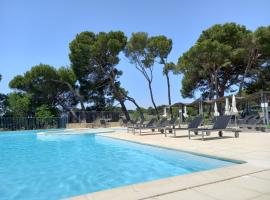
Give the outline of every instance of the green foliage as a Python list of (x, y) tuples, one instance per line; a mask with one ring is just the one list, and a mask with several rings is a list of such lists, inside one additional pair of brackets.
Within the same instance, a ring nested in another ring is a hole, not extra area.
[(6, 113), (7, 107), (7, 96), (3, 94), (0, 94), (0, 116), (4, 115)]
[(8, 106), (11, 113), (14, 117), (26, 117), (29, 115), (30, 111), (30, 103), (31, 96), (27, 95), (28, 94), (16, 93), (10, 93), (8, 96)]
[[(7, 107), (7, 96), (5, 94), (1, 94), (0, 92), (0, 116), (4, 115), (6, 111)], [(2, 76), (0, 73), (0, 82), (2, 80)]]
[(216, 25), (204, 31), (203, 32), (194, 46), (192, 47), (179, 58), (178, 65), (175, 70), (175, 73), (183, 73), (184, 77), (182, 81), (182, 87), (181, 91), (183, 97), (193, 97), (195, 92), (199, 90), (202, 93), (203, 97), (211, 99), (215, 96), (223, 96), (225, 91), (229, 91), (233, 89), (232, 86), (239, 83), (239, 79), (244, 73), (247, 60), (244, 58), (248, 56), (248, 50), (245, 49), (250, 40), (250, 31), (243, 26), (238, 25), (234, 23), (227, 23), (223, 25)]
[(37, 108), (35, 113), (35, 117), (42, 118), (48, 118), (55, 117), (53, 113), (51, 112), (49, 107), (45, 105), (41, 105), (41, 106)]
[[(205, 40), (205, 41), (198, 43), (191, 48), (188, 52), (184, 53), (182, 57), (180, 57), (177, 70), (181, 71), (184, 75), (182, 82), (182, 96), (187, 97), (193, 97), (195, 91), (198, 89), (204, 93), (204, 95), (210, 95), (206, 92), (208, 92), (211, 84), (212, 84), (212, 91), (214, 88), (214, 77), (210, 77), (216, 72), (217, 68), (219, 71), (220, 80), (223, 77), (227, 79), (221, 81), (227, 82), (232, 81), (230, 77), (224, 76), (229, 73), (230, 69), (230, 65), (229, 58), (231, 50), (230, 46), (222, 44), (216, 41)], [(230, 87), (234, 83), (232, 82), (226, 89)]]
[(163, 70), (163, 74), (165, 75), (169, 73), (170, 71), (174, 71), (176, 67), (176, 66), (173, 62), (169, 62), (169, 63), (164, 64)]
[(149, 38), (147, 45), (148, 50), (153, 56), (153, 58), (158, 58), (160, 64), (165, 64), (168, 56), (172, 49), (172, 40), (162, 35), (158, 36), (154, 36)]
[(155, 37), (149, 38), (147, 33), (143, 32), (138, 32), (136, 33), (132, 33), (132, 37), (129, 40), (127, 44), (125, 49), (125, 53), (126, 57), (130, 60), (130, 62), (134, 64), (137, 70), (141, 72), (144, 77), (147, 81), (151, 99), (152, 103), (154, 107), (157, 118), (159, 119), (159, 113), (156, 105), (155, 102), (152, 89), (153, 73), (153, 68), (155, 60), (155, 59), (158, 55), (162, 55), (162, 56), (167, 52), (159, 50), (158, 47), (164, 45), (160, 43), (156, 44), (155, 42), (160, 40), (159, 37), (153, 38)]
[[(128, 42), (124, 32), (116, 31), (95, 33), (86, 31), (78, 34), (70, 44), (70, 55), (71, 67), (62, 67), (57, 69), (50, 65), (42, 64), (34, 66), (24, 74), (16, 76), (10, 81), (9, 86), (17, 92), (7, 95), (0, 94), (0, 116), (8, 110), (15, 116), (23, 116), (34, 115), (42, 117), (55, 116), (62, 110), (68, 111), (72, 109), (76, 109), (76, 105), (87, 103), (90, 109), (97, 110), (120, 110), (113, 106), (114, 100), (118, 100), (123, 111), (126, 109), (124, 103), (127, 99), (137, 106), (137, 111), (132, 112), (133, 117), (137, 118), (141, 109), (148, 119), (163, 112), (163, 106), (156, 106), (152, 90), (153, 72), (155, 63), (161, 64), (167, 80), (169, 105), (171, 104), (170, 95), (170, 89), (169, 72), (173, 71), (176, 74), (183, 73), (181, 93), (183, 97), (194, 97), (195, 92), (199, 91), (206, 98), (222, 97), (225, 92), (233, 92), (237, 86), (247, 94), (260, 90), (270, 90), (270, 26), (260, 27), (253, 33), (244, 26), (233, 23), (224, 24), (217, 24), (202, 32), (195, 44), (178, 59), (177, 65), (167, 61), (168, 56), (172, 49), (172, 40), (162, 35), (150, 37), (144, 32), (133, 33)], [(123, 50), (127, 57), (143, 75), (147, 81), (154, 108), (140, 109), (134, 99), (128, 96), (128, 91), (122, 87), (119, 78), (123, 72), (116, 67), (120, 60), (119, 55)], [(172, 115), (178, 115), (178, 109), (171, 109)], [(188, 108), (188, 112), (192, 115), (198, 111)], [(2, 77), (0, 73), (0, 82)]]
[[(147, 33), (143, 32), (138, 32), (136, 33), (132, 33), (132, 37), (129, 40), (125, 49), (125, 54), (129, 59), (131, 63), (135, 64), (135, 65), (139, 70), (147, 72), (145, 70), (145, 69), (150, 68), (150, 70), (152, 70), (154, 62), (154, 56), (149, 50), (148, 45), (150, 38), (149, 38)], [(145, 77), (149, 80), (151, 80), (151, 75), (149, 76), (148, 74), (144, 74)]]
[(269, 59), (270, 57), (270, 26), (265, 26), (267, 27), (260, 27), (256, 30), (254, 34), (255, 36), (256, 42), (260, 51), (261, 55), (264, 59), (267, 58)]
[(67, 67), (61, 67), (57, 70), (57, 74), (59, 78), (55, 79), (57, 80), (59, 79), (60, 81), (69, 83), (70, 85), (74, 87), (76, 83), (77, 79), (75, 74), (71, 68)]
[(26, 87), (27, 83), (26, 84), (26, 79), (22, 76), (20, 75), (15, 76), (9, 83), (9, 86), (10, 88), (19, 90), (24, 91)]
[(111, 74), (112, 72), (116, 73), (116, 77), (112, 77), (116, 79), (121, 75), (121, 72), (115, 69), (115, 66), (119, 63), (119, 59), (118, 55), (124, 48), (126, 44), (127, 39), (123, 32), (119, 31), (115, 32), (108, 32), (110, 33), (101, 32), (97, 34), (90, 32), (83, 32), (76, 36), (76, 37), (70, 44), (70, 59), (72, 64), (72, 68), (74, 71), (80, 83), (81, 90), (85, 96), (89, 97), (88, 100), (96, 105), (93, 109), (97, 110), (101, 110), (113, 103), (111, 97), (110, 99), (106, 98), (112, 95), (112, 90), (110, 82)]
[(76, 78), (71, 69), (63, 67), (57, 70), (52, 66), (44, 64), (40, 64), (33, 67), (23, 75), (17, 75), (14, 79), (10, 81), (9, 85), (11, 88), (27, 94), (31, 96), (31, 110), (34, 111), (39, 107), (45, 105), (49, 108), (51, 113), (57, 114), (59, 106), (62, 106), (64, 110), (68, 110), (72, 107), (74, 107), (77, 103), (74, 92), (69, 90), (75, 87)]
[(256, 91), (264, 90), (265, 91), (270, 91), (270, 65), (266, 67), (263, 67), (259, 73), (257, 74), (256, 78), (254, 78), (252, 82), (247, 83), (246, 90), (245, 92), (248, 94), (251, 94), (255, 92)]
[(250, 94), (260, 90), (264, 90), (269, 91), (270, 89), (270, 61), (269, 63), (270, 55), (270, 26), (266, 26), (268, 27), (259, 27), (254, 33), (254, 37), (256, 49), (257, 55), (258, 58), (256, 63), (259, 67), (253, 74), (252, 79), (247, 82), (246, 85), (246, 93)]

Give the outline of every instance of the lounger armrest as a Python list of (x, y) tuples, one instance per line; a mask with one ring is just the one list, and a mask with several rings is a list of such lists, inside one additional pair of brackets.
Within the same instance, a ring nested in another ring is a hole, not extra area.
[(238, 132), (242, 132), (242, 130), (241, 129), (233, 128), (228, 128), (223, 130), (225, 131)]
[(212, 131), (213, 129), (199, 128), (187, 128), (187, 130), (192, 131)]

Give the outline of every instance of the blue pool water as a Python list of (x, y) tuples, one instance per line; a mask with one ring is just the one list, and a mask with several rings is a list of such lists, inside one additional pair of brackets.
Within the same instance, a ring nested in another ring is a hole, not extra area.
[(231, 162), (195, 155), (187, 153), (160, 148), (112, 139), (94, 134), (72, 135), (37, 135), (36, 132), (14, 132), (8, 133), (0, 134), (0, 200), (53, 200), (102, 190), (137, 183), (168, 177), (221, 167), (236, 164)]

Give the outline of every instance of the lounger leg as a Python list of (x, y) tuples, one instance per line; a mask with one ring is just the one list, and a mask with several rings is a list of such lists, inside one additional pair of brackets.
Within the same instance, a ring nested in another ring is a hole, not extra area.
[(176, 137), (176, 131), (177, 130), (173, 129), (174, 133), (174, 137)]
[(140, 136), (141, 134), (141, 127), (140, 129)]
[(237, 130), (235, 133), (235, 138), (238, 138), (239, 136), (239, 132)]
[(167, 132), (165, 127), (164, 132), (166, 138), (167, 136)]
[(190, 130), (188, 130), (189, 140), (190, 138)]
[(219, 136), (219, 137), (223, 137), (223, 132), (221, 131), (218, 132)]
[(202, 140), (204, 140), (204, 131), (202, 131)]

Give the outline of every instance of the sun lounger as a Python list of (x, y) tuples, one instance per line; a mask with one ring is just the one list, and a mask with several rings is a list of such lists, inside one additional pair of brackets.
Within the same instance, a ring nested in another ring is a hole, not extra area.
[(229, 131), (234, 132), (236, 138), (239, 137), (239, 132), (241, 132), (241, 130), (234, 128), (227, 128), (228, 125), (231, 119), (231, 116), (221, 116), (217, 117), (215, 122), (212, 128), (208, 129), (208, 128), (195, 128), (188, 129), (189, 136), (189, 140), (191, 136), (190, 135), (191, 132), (201, 132), (202, 140), (204, 140), (204, 135), (210, 135), (211, 132), (218, 132), (220, 137), (224, 136), (223, 135), (223, 131)]
[(137, 128), (138, 129), (139, 129), (141, 135), (141, 131), (144, 129), (152, 129), (152, 133), (153, 131), (154, 133), (155, 129), (160, 129), (165, 127), (168, 122), (166, 118), (164, 118), (162, 119), (156, 124), (156, 121), (155, 120), (148, 124), (149, 125), (143, 126), (142, 126), (134, 128), (134, 134)]
[(258, 115), (246, 115), (244, 118), (240, 119), (238, 119), (238, 122), (239, 126), (243, 125), (248, 124), (248, 121), (253, 118), (257, 116)]
[(257, 114), (258, 115), (251, 115), (250, 117), (246, 117), (248, 118), (244, 121), (243, 122), (239, 122), (239, 127), (242, 128), (252, 129), (256, 129), (258, 125), (262, 122), (262, 118)]
[(165, 133), (165, 129), (168, 128), (174, 128), (177, 120), (176, 118), (173, 118), (169, 120), (166, 120), (162, 123), (157, 126), (159, 126), (158, 128), (158, 132)]
[(198, 116), (194, 118), (189, 124), (187, 128), (178, 127), (177, 129), (176, 127), (172, 128), (170, 127), (165, 129), (165, 136), (167, 136), (167, 130), (168, 132), (172, 132), (174, 133), (174, 137), (176, 137), (176, 130), (186, 130), (198, 128), (201, 124), (203, 120), (203, 117), (199, 116)]
[(139, 121), (141, 122), (134, 125), (131, 127), (129, 128), (132, 129), (132, 132), (135, 133), (135, 130), (138, 129), (145, 128), (149, 126), (151, 126), (155, 123), (156, 119), (154, 118), (149, 121)]
[(130, 123), (127, 127), (127, 132), (131, 131), (134, 132), (134, 128), (137, 127), (142, 126), (145, 121), (143, 120), (137, 121), (139, 120), (134, 121), (130, 120), (130, 122), (128, 123)]
[(107, 128), (109, 125), (109, 123), (104, 119), (100, 119), (100, 126), (105, 127), (103, 128)]

